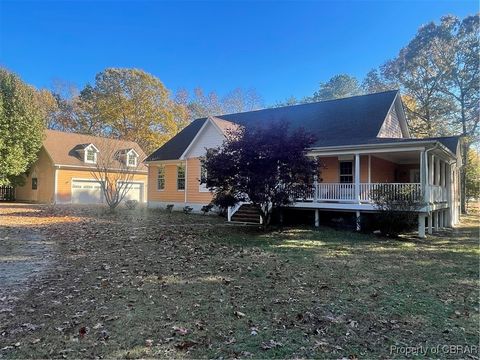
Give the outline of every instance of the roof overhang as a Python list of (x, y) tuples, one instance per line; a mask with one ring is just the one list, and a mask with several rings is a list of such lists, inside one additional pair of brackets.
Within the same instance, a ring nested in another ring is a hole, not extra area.
[(357, 154), (374, 153), (398, 151), (422, 151), (428, 148), (436, 147), (444, 153), (448, 157), (455, 159), (457, 159), (456, 155), (447, 148), (447, 147), (437, 140), (426, 140), (422, 141), (414, 141), (396, 142), (376, 144), (343, 145), (341, 146), (315, 147), (308, 149), (308, 156), (322, 155)]

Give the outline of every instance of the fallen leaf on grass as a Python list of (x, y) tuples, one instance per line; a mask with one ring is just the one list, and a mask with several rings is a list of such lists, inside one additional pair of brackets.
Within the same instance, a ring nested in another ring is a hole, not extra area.
[(185, 350), (197, 344), (195, 341), (183, 341), (174, 345), (175, 347), (176, 348), (180, 350)]
[(266, 342), (264, 342), (261, 344), (261, 348), (264, 350), (268, 350), (273, 348), (282, 347), (283, 347), (283, 344), (274, 340), (270, 340)]
[(175, 332), (176, 333), (182, 336), (183, 336), (189, 333), (189, 330), (185, 328), (181, 327), (174, 326), (172, 327)]
[(241, 318), (246, 316), (246, 314), (242, 312), (238, 311), (235, 311), (234, 314), (237, 318)]

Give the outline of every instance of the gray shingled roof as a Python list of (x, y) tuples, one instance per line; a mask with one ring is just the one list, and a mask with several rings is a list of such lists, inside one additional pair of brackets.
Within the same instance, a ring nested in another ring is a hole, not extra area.
[[(401, 142), (413, 139), (388, 139), (376, 137), (398, 93), (396, 90), (326, 101), (268, 109), (216, 116), (218, 118), (238, 124), (246, 126), (272, 122), (286, 121), (294, 128), (302, 127), (317, 136), (317, 140), (313, 147), (320, 147), (382, 143)], [(149, 156), (146, 161), (179, 159), (207, 119), (203, 118), (194, 121), (164, 145)]]
[(145, 161), (172, 160), (179, 159), (184, 152), (187, 148), (206, 120), (206, 118), (195, 120), (182, 130), (166, 143), (154, 152), (147, 157)]

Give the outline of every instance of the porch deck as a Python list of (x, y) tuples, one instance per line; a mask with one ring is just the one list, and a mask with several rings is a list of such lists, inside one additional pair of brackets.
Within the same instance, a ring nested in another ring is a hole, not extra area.
[(297, 194), (291, 195), (295, 200), (293, 207), (309, 208), (321, 208), (356, 209), (373, 210), (374, 204), (373, 195), (378, 192), (388, 194), (395, 199), (402, 200), (406, 200), (428, 204), (439, 204), (447, 202), (447, 188), (436, 185), (430, 185), (423, 189), (421, 183), (361, 183), (357, 184), (353, 183), (316, 183), (311, 192), (304, 197)]

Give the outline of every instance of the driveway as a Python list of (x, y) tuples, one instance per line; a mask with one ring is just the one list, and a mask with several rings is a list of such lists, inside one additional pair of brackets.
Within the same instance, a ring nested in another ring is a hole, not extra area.
[(53, 255), (53, 243), (49, 241), (43, 233), (43, 228), (38, 226), (39, 220), (35, 215), (39, 211), (37, 207), (31, 205), (13, 204), (0, 204), (0, 312), (8, 312), (12, 311), (13, 303), (18, 297), (20, 292), (25, 291), (28, 287), (29, 282), (33, 281), (35, 277), (45, 270), (52, 259)]

